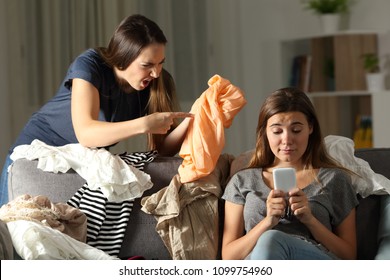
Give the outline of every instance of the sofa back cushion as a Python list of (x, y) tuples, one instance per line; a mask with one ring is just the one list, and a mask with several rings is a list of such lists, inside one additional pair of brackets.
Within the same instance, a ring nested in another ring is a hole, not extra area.
[(25, 159), (18, 159), (10, 166), (9, 173), (8, 182), (9, 202), (21, 195), (28, 194), (32, 196), (42, 195), (46, 196), (54, 203), (61, 202), (65, 202), (73, 196), (76, 192), (86, 181), (74, 171), (70, 170), (66, 173), (56, 173), (46, 172), (37, 168), (38, 162), (37, 160), (32, 161)]
[[(360, 198), (359, 204), (356, 211), (357, 241), (358, 250), (357, 254), (359, 259), (374, 259), (378, 250), (378, 228), (380, 216), (380, 205), (381, 195), (372, 195), (362, 199)], [(375, 148), (373, 149), (359, 149), (355, 151), (355, 155), (360, 158), (361, 158), (369, 163), (372, 170), (377, 173), (381, 174), (390, 179), (390, 148)]]

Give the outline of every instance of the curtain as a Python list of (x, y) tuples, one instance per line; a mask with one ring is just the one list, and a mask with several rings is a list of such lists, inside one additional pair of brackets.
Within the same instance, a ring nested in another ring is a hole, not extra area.
[(62, 80), (71, 61), (84, 50), (91, 47), (106, 45), (115, 28), (124, 17), (130, 14), (138, 12), (138, 1), (114, 0), (110, 1), (98, 0), (66, 0), (0, 0), (2, 26), (0, 31), (1, 38), (6, 38), (1, 45), (1, 59), (2, 86), (0, 90), (2, 101), (1, 119), (3, 131), (1, 138), (1, 157), (5, 158), (6, 152), (32, 113), (39, 109), (44, 103), (54, 95)]
[(6, 152), (10, 143), (12, 139), (11, 134), (11, 120), (9, 112), (10, 97), (9, 90), (9, 78), (7, 66), (5, 62), (7, 59), (7, 46), (5, 38), (7, 38), (6, 33), (7, 30), (6, 25), (7, 24), (6, 17), (6, 5), (4, 0), (0, 0), (0, 52), (0, 95), (1, 99), (0, 106), (0, 119), (2, 132), (0, 138), (0, 150), (1, 160), (0, 162), (4, 160)]
[(125, 14), (134, 13), (137, 9), (137, 1), (106, 1), (102, 0), (86, 1), (70, 0), (66, 1), (58, 0), (1, 0), (2, 14), (2, 38), (7, 38), (3, 43), (2, 53), (6, 53), (1, 62), (6, 75), (7, 84), (0, 92), (3, 100), (7, 102), (2, 111), (4, 117), (2, 121), (7, 130), (3, 131), (2, 142), (2, 156), (14, 140), (32, 113), (40, 108), (47, 100), (53, 96), (60, 84), (71, 61), (85, 49), (106, 44), (115, 28)]

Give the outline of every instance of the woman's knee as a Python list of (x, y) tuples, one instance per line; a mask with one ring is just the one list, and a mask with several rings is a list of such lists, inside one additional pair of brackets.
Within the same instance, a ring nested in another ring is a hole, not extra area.
[(268, 230), (261, 235), (256, 244), (250, 256), (251, 259), (279, 259), (283, 258), (283, 253), (285, 250), (284, 242), (286, 234), (277, 230)]
[(280, 231), (276, 230), (268, 230), (261, 235), (258, 241), (258, 243), (265, 244), (263, 245), (269, 246), (278, 244), (280, 241), (286, 234)]

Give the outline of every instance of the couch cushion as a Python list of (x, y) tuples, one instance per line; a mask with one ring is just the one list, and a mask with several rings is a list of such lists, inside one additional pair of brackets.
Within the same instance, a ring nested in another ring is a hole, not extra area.
[(17, 159), (10, 167), (8, 182), (9, 201), (10, 201), (23, 194), (29, 194), (33, 196), (40, 195), (46, 195), (53, 203), (60, 202), (65, 202), (72, 197), (75, 193), (86, 181), (71, 169), (66, 173), (55, 173), (47, 172), (37, 168), (38, 160), (31, 161), (26, 159)]
[(381, 174), (386, 177), (390, 179), (390, 148), (373, 148), (369, 149), (358, 149), (355, 151), (355, 155), (360, 158), (368, 162), (372, 170), (377, 173)]
[[(119, 256), (121, 258), (126, 258), (130, 256), (135, 256), (139, 255), (144, 257), (147, 259), (157, 259), (164, 260), (171, 259), (171, 257), (161, 238), (155, 229), (157, 222), (154, 216), (144, 213), (141, 209), (141, 198), (135, 200), (132, 213), (128, 222), (126, 234), (123, 243)], [(153, 183), (153, 187), (145, 192), (143, 198), (156, 192), (169, 185), (174, 175), (178, 174), (178, 168), (182, 162), (182, 158), (176, 157), (157, 157), (155, 160), (145, 165), (144, 171), (150, 175)]]
[[(357, 229), (357, 233), (358, 259), (374, 259), (378, 249), (378, 228), (380, 216), (380, 203), (381, 195), (372, 195), (360, 200), (357, 209), (357, 219), (356, 223)], [(371, 169), (375, 172), (381, 174), (390, 179), (390, 148), (375, 148), (373, 149), (359, 149), (354, 152), (356, 156), (368, 162), (369, 162)]]
[(378, 240), (377, 242), (379, 220), (380, 214), (380, 195), (372, 195), (363, 199), (359, 198), (359, 204), (356, 209), (356, 223), (357, 245), (357, 258), (363, 260), (367, 260), (374, 259), (378, 249)]

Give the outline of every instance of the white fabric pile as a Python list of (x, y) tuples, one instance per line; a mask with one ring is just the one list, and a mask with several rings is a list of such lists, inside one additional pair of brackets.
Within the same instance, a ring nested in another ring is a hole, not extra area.
[(35, 140), (29, 145), (22, 145), (15, 147), (14, 152), (10, 155), (13, 161), (23, 158), (30, 160), (38, 159), (38, 168), (55, 173), (62, 172), (64, 173), (71, 169), (75, 171), (86, 180), (90, 189), (100, 189), (110, 202), (120, 202), (137, 198), (141, 196), (145, 190), (150, 189), (153, 185), (151, 181), (150, 175), (136, 168), (125, 163), (118, 155), (114, 155), (105, 149), (98, 149), (86, 148), (79, 144), (72, 144), (56, 147), (48, 145), (39, 140)]
[(373, 194), (381, 195), (386, 194), (390, 194), (390, 180), (384, 176), (373, 171), (368, 162), (354, 155), (354, 143), (352, 139), (340, 136), (329, 135), (324, 139), (326, 147), (330, 155), (335, 159), (343, 166), (351, 170), (361, 176), (352, 176), (352, 183), (356, 190), (363, 198)]
[(117, 260), (118, 258), (109, 255), (102, 251), (75, 239), (57, 230), (32, 221), (20, 220), (6, 223), (12, 239), (12, 242), (18, 255), (25, 260)]

